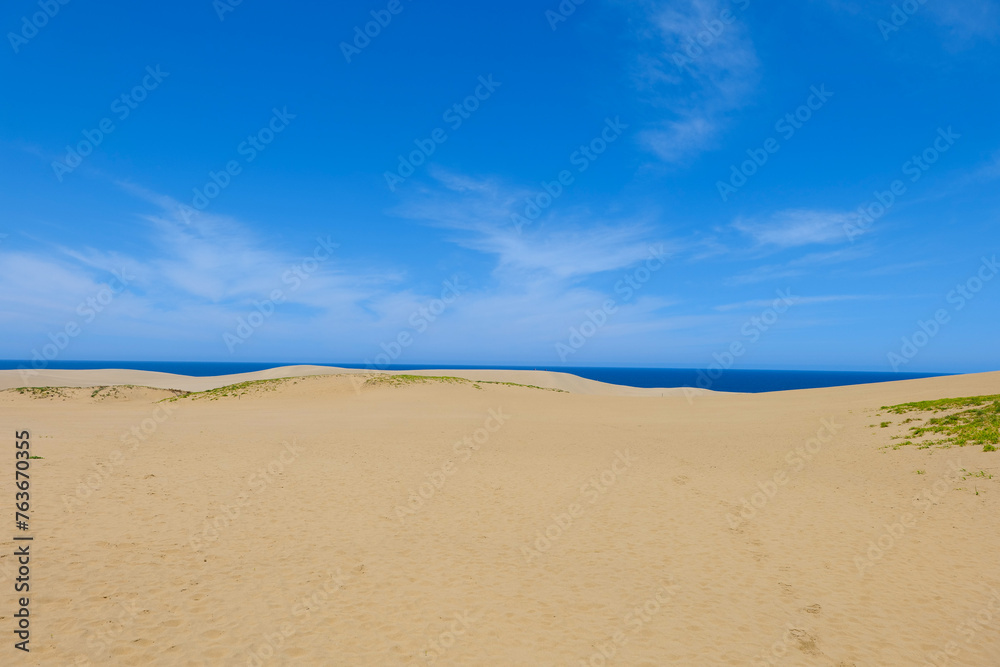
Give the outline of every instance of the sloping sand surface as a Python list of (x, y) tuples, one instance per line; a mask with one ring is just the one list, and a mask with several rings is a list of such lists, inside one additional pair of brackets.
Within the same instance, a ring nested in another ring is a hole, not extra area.
[[(52, 371), (33, 379), (65, 386), (145, 385), (154, 389), (0, 392), (0, 417), (6, 433), (31, 430), (32, 459), (32, 651), (26, 664), (55, 665), (925, 665), (1000, 666), (1000, 454), (971, 447), (947, 449), (885, 448), (903, 431), (902, 416), (875, 414), (883, 404), (1000, 392), (1000, 373), (768, 394), (622, 395), (558, 374), (470, 371), (469, 378), (564, 388), (571, 393), (479, 382), (361, 381), (344, 371), (171, 400), (178, 389), (189, 391), (238, 382), (118, 371)], [(10, 547), (0, 557), (3, 627), (11, 628), (15, 566)], [(13, 455), (0, 473), (0, 496), (13, 503)], [(319, 375), (307, 368), (270, 377)], [(2, 386), (24, 386), (5, 373)]]

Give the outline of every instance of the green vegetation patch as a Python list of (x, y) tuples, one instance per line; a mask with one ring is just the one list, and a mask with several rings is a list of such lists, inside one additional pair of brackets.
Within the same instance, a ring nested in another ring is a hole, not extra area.
[(118, 385), (87, 387), (23, 387), (4, 390), (37, 399), (70, 399), (88, 396), (96, 401), (120, 399), (128, 399), (131, 390), (146, 390), (154, 392), (170, 392), (178, 396), (188, 394), (178, 390), (162, 389), (138, 385)]
[(403, 374), (399, 375), (379, 374), (371, 376), (366, 380), (365, 384), (372, 385), (407, 386), (405, 385), (425, 383), (433, 381), (438, 382), (463, 384), (464, 383), (471, 383), (471, 381), (461, 378), (449, 376), (432, 376), (410, 375)]
[(35, 399), (58, 398), (67, 398), (68, 396), (65, 391), (67, 387), (21, 387), (9, 390), (22, 395), (27, 395)]
[(570, 393), (565, 390), (554, 388), (548, 388), (509, 382), (487, 381), (478, 381), (485, 384), (496, 384), (501, 385), (522, 387), (562, 393)]
[(903, 414), (915, 412), (928, 412), (943, 415), (923, 419), (908, 419), (907, 422), (919, 422), (909, 428), (908, 440), (892, 447), (915, 445), (921, 448), (963, 446), (982, 446), (984, 451), (997, 451), (996, 445), (1000, 444), (1000, 395), (943, 399), (906, 403), (893, 406), (882, 406), (882, 410), (892, 414)]
[(451, 376), (432, 376), (410, 375), (403, 374), (399, 375), (380, 374), (369, 377), (364, 384), (371, 385), (405, 386), (410, 384), (425, 383), (433, 381), (438, 382), (464, 384), (471, 384), (474, 388), (481, 389), (480, 384), (490, 384), (521, 387), (549, 391), (568, 393), (560, 389), (552, 389), (529, 385), (510, 382), (488, 381), (479, 380), (475, 381)]
[(175, 393), (180, 393), (175, 390), (163, 390), (147, 387), (128, 384), (123, 385), (101, 386), (93, 388), (90, 396), (96, 400), (115, 399), (119, 399), (128, 398), (128, 392), (123, 390), (142, 389), (151, 389), (154, 391), (172, 391)]
[(199, 392), (182, 392), (178, 396), (164, 400), (171, 402), (187, 398), (194, 400), (218, 400), (222, 398), (241, 397), (245, 395), (257, 394), (266, 392), (275, 391), (278, 387), (291, 380), (297, 381), (302, 378), (278, 378), (243, 382)]
[[(335, 377), (334, 376), (308, 376), (248, 381), (199, 392), (177, 392), (177, 396), (164, 399), (162, 401), (174, 402), (181, 399), (202, 400), (216, 400), (273, 391), (290, 380), (293, 384), (308, 377)], [(427, 376), (407, 374), (377, 374), (366, 377), (364, 384), (368, 386), (386, 386), (399, 387), (434, 382), (454, 384), (467, 384), (477, 389), (481, 389), (480, 384), (494, 384), (567, 393), (560, 389), (553, 389), (509, 382), (477, 381), (451, 376)], [(107, 388), (96, 389), (93, 396), (100, 396), (99, 392)]]

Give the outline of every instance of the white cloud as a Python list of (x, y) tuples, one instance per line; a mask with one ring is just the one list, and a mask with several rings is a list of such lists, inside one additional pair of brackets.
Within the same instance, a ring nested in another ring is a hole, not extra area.
[[(657, 237), (651, 216), (621, 219), (598, 216), (579, 209), (567, 215), (549, 212), (518, 231), (510, 216), (524, 206), (524, 197), (532, 192), (494, 179), (477, 178), (432, 170), (433, 181), (416, 193), (411, 193), (395, 211), (399, 215), (446, 231), (448, 242), (491, 258), (493, 284), (469, 291), (451, 313), (446, 327), (434, 332), (440, 346), (445, 339), (465, 348), (474, 339), (476, 348), (515, 350), (525, 358), (552, 357), (550, 363), (558, 363), (554, 343), (565, 340), (571, 326), (579, 326), (587, 310), (599, 309), (608, 298), (617, 298), (619, 309), (601, 333), (602, 340), (639, 340), (645, 333), (694, 327), (705, 322), (704, 317), (685, 317), (670, 311), (678, 301), (662, 295), (671, 291), (669, 268), (656, 272), (647, 285), (627, 301), (614, 291), (615, 285), (651, 256), (651, 247), (666, 255), (668, 267), (686, 247)], [(495, 324), (484, 328), (484, 321)]]
[(808, 253), (785, 262), (776, 264), (766, 264), (760, 265), (749, 271), (730, 278), (727, 283), (732, 285), (756, 283), (764, 281), (793, 278), (809, 274), (819, 267), (827, 267), (869, 257), (872, 249), (868, 246), (860, 245), (833, 251)]
[(1000, 32), (1000, 8), (993, 0), (949, 0), (949, 2), (939, 3), (928, 2), (926, 6), (929, 13), (949, 32), (949, 46), (956, 48), (965, 48), (977, 40), (995, 38)]
[[(918, 23), (929, 19), (948, 31), (944, 45), (952, 51), (968, 48), (983, 39), (992, 40), (1000, 33), (1000, 8), (994, 0), (950, 0), (946, 2), (921, 2), (914, 13), (902, 10), (903, 3), (892, 0), (884, 0), (880, 2), (859, 2), (840, 0), (825, 0), (834, 10), (846, 12), (875, 24), (882, 20), (892, 25), (893, 16), (901, 13), (908, 18), (912, 15)], [(911, 25), (901, 24), (900, 30), (911, 30)], [(891, 36), (897, 33), (888, 31)], [(881, 34), (876, 30), (875, 35)]]
[(753, 219), (737, 219), (733, 224), (734, 228), (750, 237), (759, 245), (786, 248), (816, 244), (827, 244), (845, 242), (844, 226), (854, 219), (850, 213), (804, 209), (791, 209), (777, 212), (765, 220)]
[[(788, 300), (794, 305), (808, 305), (837, 302), (882, 299), (887, 297), (868, 295), (834, 295), (803, 297), (792, 294)], [(767, 308), (774, 304), (776, 298), (769, 298), (715, 306), (715, 310), (722, 312), (737, 310)]]
[[(273, 247), (233, 218), (202, 212), (185, 212), (177, 200), (131, 185), (121, 184), (129, 191), (157, 207), (159, 212), (138, 216), (153, 229), (153, 251), (150, 257), (137, 264), (141, 282), (153, 294), (164, 294), (169, 299), (174, 292), (209, 303), (242, 304), (267, 297), (274, 289), (282, 289), (288, 302), (315, 308), (351, 308), (360, 301), (377, 297), (381, 286), (394, 280), (390, 271), (346, 269), (344, 259), (334, 250), (332, 258), (325, 260), (305, 280), (295, 281), (284, 278), (320, 245), (320, 238), (308, 238), (298, 252)], [(330, 235), (321, 235), (324, 241), (335, 245), (338, 240)]]
[(654, 153), (665, 162), (679, 162), (712, 143), (716, 135), (718, 128), (714, 120), (702, 117), (695, 117), (680, 121), (669, 121), (664, 123), (662, 128), (645, 130), (640, 135), (640, 140), (646, 149)]
[[(397, 211), (400, 215), (455, 232), (448, 240), (462, 247), (495, 256), (497, 260), (495, 274), (510, 285), (539, 281), (559, 281), (584, 278), (596, 274), (624, 269), (650, 257), (650, 247), (664, 245), (653, 236), (650, 225), (640, 221), (629, 220), (616, 222), (585, 216), (546, 217), (517, 230), (510, 217), (523, 203), (525, 190), (503, 186), (494, 180), (473, 178), (435, 171), (435, 179), (443, 188), (425, 191), (417, 200), (405, 203)], [(664, 250), (668, 253), (674, 248), (665, 246)]]
[[(204, 212), (185, 219), (178, 201), (129, 184), (122, 186), (152, 207), (137, 216), (136, 237), (144, 242), (143, 256), (130, 256), (108, 248), (48, 246), (39, 251), (3, 254), (0, 261), (18, 269), (0, 276), (0, 288), (13, 297), (0, 312), (4, 323), (22, 322), (26, 313), (36, 329), (11, 345), (25, 350), (8, 353), (23, 357), (72, 317), (77, 305), (112, 279), (109, 271), (124, 269), (133, 276), (127, 288), (73, 343), (68, 359), (116, 355), (115, 345), (126, 342), (134, 347), (178, 343), (216, 359), (225, 348), (221, 338), (277, 287), (287, 296), (272, 318), (238, 351), (241, 356), (266, 356), (268, 350), (287, 350), (316, 359), (326, 354), (349, 361), (375, 357), (382, 342), (394, 340), (400, 331), (412, 330), (411, 315), (441, 293), (441, 282), (417, 281), (398, 269), (388, 270), (355, 253), (336, 254), (295, 291), (280, 281), (283, 273), (312, 251), (312, 238), (297, 252), (270, 242), (236, 219)], [(582, 212), (568, 218), (545, 217), (519, 234), (508, 216), (523, 203), (522, 191), (491, 180), (437, 172), (437, 180), (398, 211), (442, 231), (447, 242), (471, 252), (460, 261), (486, 266), (486, 275), (466, 280), (461, 298), (448, 308), (398, 361), (402, 362), (451, 357), (454, 350), (507, 350), (517, 346), (524, 358), (556, 360), (554, 344), (586, 315), (614, 294), (614, 284), (650, 255), (650, 246), (660, 244), (650, 233), (650, 220), (594, 218)], [(621, 308), (601, 336), (630, 341), (644, 331), (682, 328), (695, 323), (666, 310), (675, 303), (664, 296), (660, 276)], [(438, 281), (451, 278), (455, 269), (442, 265)]]
[[(302, 280), (292, 273), (319, 245), (318, 239), (305, 238), (300, 250), (277, 247), (232, 218), (202, 213), (185, 220), (177, 201), (132, 185), (119, 184), (156, 208), (153, 212), (138, 215), (137, 233), (146, 248), (142, 257), (92, 247), (76, 248), (52, 245), (39, 250), (0, 253), (0, 292), (6, 296), (0, 318), (9, 323), (29, 317), (31, 322), (47, 331), (59, 331), (68, 321), (84, 321), (88, 334), (73, 342), (76, 351), (91, 345), (108, 346), (110, 339), (200, 341), (218, 356), (223, 332), (234, 328), (238, 317), (246, 315), (278, 289), (283, 297), (275, 316), (261, 332), (258, 340), (322, 339), (327, 331), (311, 325), (317, 321), (335, 320), (337, 327), (362, 331), (364, 326), (390, 328), (396, 325), (379, 314), (392, 309), (381, 304), (402, 297), (415, 304), (427, 298), (404, 290), (391, 290), (400, 283), (401, 273), (364, 264), (364, 259), (345, 260), (334, 248), (333, 257), (322, 262)], [(109, 285), (119, 288), (113, 274), (125, 273), (128, 283), (92, 323), (80, 319), (78, 304), (106, 292)]]
[(100, 272), (82, 271), (72, 262), (20, 251), (0, 253), (0, 292), (6, 305), (15, 307), (19, 312), (32, 314), (35, 319), (52, 323), (73, 315), (77, 306), (88, 297), (94, 296), (112, 279), (111, 275), (100, 276)]
[(729, 114), (747, 104), (759, 78), (756, 52), (741, 22), (739, 4), (712, 0), (690, 0), (680, 3), (657, 3), (648, 9), (645, 18), (650, 28), (642, 33), (644, 37), (637, 59), (639, 87), (655, 106), (668, 110), (673, 116), (642, 132), (639, 139), (645, 148), (667, 162), (681, 162), (714, 145), (727, 123)]

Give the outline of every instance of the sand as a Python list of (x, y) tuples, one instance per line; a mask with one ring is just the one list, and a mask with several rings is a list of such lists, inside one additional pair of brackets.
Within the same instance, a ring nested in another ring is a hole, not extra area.
[(0, 495), (13, 513), (13, 432), (30, 430), (32, 487), (31, 654), (13, 651), (13, 526), (0, 561), (1, 664), (78, 665), (959, 665), (1000, 666), (1000, 454), (971, 447), (947, 449), (885, 448), (904, 427), (876, 428), (879, 406), (915, 400), (1000, 393), (1000, 373), (754, 395), (625, 389), (552, 373), (467, 371), (466, 378), (546, 386), (561, 391), (479, 382), (374, 382), (350, 373), (304, 367), (249, 375), (253, 378), (300, 376), (232, 395), (157, 401), (233, 381), (122, 371), (45, 371), (25, 382), (12, 371), (0, 372), (0, 386), (78, 386), (45, 395), (0, 391), (0, 418), (9, 442), (0, 472)]

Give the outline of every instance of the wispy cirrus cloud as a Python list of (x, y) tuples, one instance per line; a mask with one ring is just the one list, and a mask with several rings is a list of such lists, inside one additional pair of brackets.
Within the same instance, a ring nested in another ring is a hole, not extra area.
[(733, 224), (734, 228), (749, 237), (758, 245), (779, 248), (789, 248), (817, 244), (832, 244), (845, 242), (844, 225), (853, 220), (852, 213), (807, 209), (789, 209), (777, 212), (764, 219), (754, 218), (739, 218)]
[[(433, 174), (435, 187), (425, 188), (421, 194), (398, 207), (397, 214), (452, 232), (448, 240), (464, 248), (495, 256), (497, 261), (494, 273), (510, 284), (532, 281), (570, 281), (601, 273), (625, 269), (649, 257), (650, 245), (665, 243), (655, 233), (653, 225), (643, 220), (615, 220), (579, 213), (560, 216), (549, 215), (531, 227), (519, 231), (511, 222), (511, 214), (517, 211), (528, 191), (514, 186), (503, 185), (497, 179), (477, 178), (436, 170)], [(672, 243), (668, 253), (677, 246)]]
[(714, 0), (690, 0), (680, 3), (656, 3), (643, 5), (644, 19), (648, 28), (642, 31), (636, 66), (638, 87), (654, 107), (666, 110), (671, 116), (641, 132), (640, 139), (644, 147), (666, 162), (682, 162), (715, 145), (728, 123), (730, 113), (748, 104), (759, 79), (759, 64), (753, 44), (740, 20), (741, 4)]
[(982, 39), (995, 39), (1000, 33), (1000, 8), (993, 0), (953, 0), (946, 3), (928, 3), (929, 12), (949, 31), (949, 44), (954, 47), (963, 47)]
[(810, 252), (784, 262), (759, 265), (748, 271), (736, 275), (728, 279), (727, 283), (731, 285), (748, 284), (801, 277), (820, 270), (828, 273), (833, 266), (865, 259), (871, 255), (871, 248), (864, 246), (855, 246), (848, 248), (826, 252)]
[[(118, 184), (141, 202), (132, 230), (143, 247), (141, 256), (115, 249), (113, 242), (96, 247), (48, 245), (37, 250), (0, 253), (2, 264), (23, 269), (0, 277), (0, 290), (18, 296), (9, 313), (0, 312), (1, 320), (47, 322), (55, 329), (72, 316), (77, 303), (101, 289), (117, 271), (127, 270), (129, 283), (93, 327), (107, 336), (162, 341), (186, 341), (219, 354), (222, 336), (277, 287), (286, 297), (272, 319), (241, 353), (255, 353), (293, 338), (314, 356), (334, 339), (342, 358), (362, 358), (412, 324), (412, 314), (440, 295), (442, 283), (453, 278), (457, 269), (444, 263), (437, 278), (415, 284), (406, 268), (383, 268), (378, 260), (353, 253), (337, 254), (293, 291), (281, 276), (306, 256), (316, 240), (304, 237), (302, 244), (274, 243), (240, 219), (208, 212), (192, 213), (172, 198), (133, 184)], [(652, 244), (663, 254), (671, 254), (648, 219), (593, 216), (583, 211), (561, 216), (549, 215), (519, 234), (509, 217), (523, 202), (522, 190), (496, 180), (434, 171), (434, 179), (405, 200), (396, 213), (441, 231), (444, 242), (468, 253), (455, 255), (487, 269), (486, 279), (462, 280), (461, 296), (419, 341), (421, 353), (442, 356), (474, 337), (486, 349), (507, 349), (516, 343), (524, 355), (545, 359), (570, 325), (578, 324), (583, 314), (614, 295), (614, 286), (633, 268), (649, 258)], [(692, 327), (701, 321), (668, 311), (677, 301), (651, 285), (621, 306), (603, 335), (610, 340), (639, 336), (644, 332)], [(87, 345), (109, 345), (88, 333), (73, 350), (93, 350)], [(17, 343), (29, 350), (35, 339)]]
[[(400, 275), (356, 261), (350, 264), (336, 255), (315, 268), (306, 279), (293, 281), (288, 277), (319, 242), (313, 238), (303, 239), (300, 251), (276, 247), (234, 218), (203, 213), (185, 218), (180, 202), (132, 184), (118, 184), (153, 208), (133, 215), (139, 223), (135, 228), (143, 242), (144, 255), (138, 256), (102, 247), (69, 247), (50, 243), (39, 249), (0, 252), (0, 263), (22, 269), (0, 275), (0, 289), (19, 314), (27, 314), (35, 321), (59, 324), (78, 317), (77, 305), (99, 293), (118, 276), (126, 276), (124, 289), (118, 284), (117, 295), (99, 324), (120, 331), (143, 331), (143, 335), (171, 339), (217, 337), (258, 302), (268, 299), (275, 290), (281, 290), (284, 311), (294, 311), (297, 324), (333, 313), (342, 321), (371, 321), (377, 305), (398, 287)], [(28, 282), (20, 275), (33, 277)]]
[[(865, 300), (876, 300), (890, 298), (885, 296), (873, 295), (831, 295), (802, 297), (792, 295), (788, 300), (791, 305), (810, 305), (828, 303)], [(759, 299), (715, 306), (715, 311), (724, 312), (739, 310), (766, 308), (772, 306), (774, 302), (774, 298), (766, 299)]]
[[(651, 256), (651, 249), (667, 256), (667, 263), (691, 249), (683, 242), (665, 240), (652, 215), (624, 218), (600, 215), (578, 209), (567, 212), (549, 211), (519, 231), (511, 221), (511, 214), (523, 207), (528, 190), (493, 179), (431, 170), (432, 179), (418, 192), (410, 193), (394, 211), (397, 215), (446, 231), (446, 240), (456, 246), (492, 258), (491, 283), (465, 296), (449, 324), (451, 336), (475, 336), (480, 343), (509, 347), (518, 345), (533, 346), (551, 356), (554, 342), (565, 337), (569, 327), (578, 325), (582, 316), (614, 297), (620, 301), (612, 322), (602, 329), (601, 338), (610, 341), (637, 338), (652, 332), (681, 330), (703, 325), (721, 316), (687, 316), (674, 311), (680, 300), (669, 295), (671, 286), (665, 272), (657, 274), (655, 281), (624, 300), (614, 288)], [(503, 322), (503, 328), (481, 329), (484, 321)], [(506, 332), (521, 332), (514, 340)]]
[[(277, 288), (287, 287), (283, 276), (317, 245), (317, 239), (304, 239), (304, 246), (298, 254), (287, 248), (277, 248), (235, 218), (203, 212), (192, 212), (174, 199), (132, 184), (120, 184), (126, 190), (156, 207), (156, 211), (137, 216), (150, 228), (153, 252), (139, 264), (142, 279), (155, 277), (155, 284), (150, 284), (151, 294), (159, 286), (170, 292), (210, 303), (243, 304), (261, 298)], [(315, 308), (345, 307), (376, 296), (380, 287), (394, 281), (393, 272), (372, 267), (360, 271), (358, 266), (346, 267), (344, 257), (336, 255), (287, 296), (292, 303)], [(327, 242), (336, 245), (336, 238), (328, 237)]]
[(884, 21), (879, 28), (869, 31), (875, 35), (883, 34), (894, 35), (896, 28), (907, 30), (911, 15), (922, 23), (930, 21), (946, 33), (943, 43), (948, 50), (961, 50), (972, 46), (983, 39), (991, 40), (1000, 35), (1000, 7), (992, 0), (953, 0), (949, 2), (926, 2), (913, 6), (893, 0), (881, 0), (877, 2), (862, 2), (855, 0), (826, 0), (827, 4), (835, 10), (851, 14), (868, 20), (873, 27), (878, 21)]

